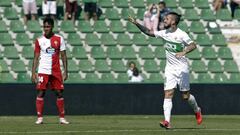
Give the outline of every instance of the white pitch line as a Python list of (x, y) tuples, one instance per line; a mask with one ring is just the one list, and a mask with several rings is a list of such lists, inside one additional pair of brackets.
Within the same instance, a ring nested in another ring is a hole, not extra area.
[(0, 132), (0, 134), (52, 134), (69, 133), (115, 133), (132, 132), (179, 132), (183, 131), (181, 132), (190, 131), (240, 131), (240, 129), (206, 129), (202, 128), (201, 130), (201, 128), (191, 129), (183, 129), (177, 128), (179, 129), (174, 129), (166, 130), (162, 129), (156, 130), (137, 130), (133, 129), (125, 130), (84, 130), (80, 131), (82, 130), (76, 131), (45, 131), (41, 132), (43, 131), (29, 132), (17, 132), (13, 131), (5, 132)]

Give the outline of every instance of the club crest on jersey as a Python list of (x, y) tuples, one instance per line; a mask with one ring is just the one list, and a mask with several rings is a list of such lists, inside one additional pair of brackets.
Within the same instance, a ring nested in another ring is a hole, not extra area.
[(50, 54), (54, 54), (55, 53), (55, 49), (51, 47), (49, 47), (46, 49), (46, 53)]
[(55, 40), (54, 43), (55, 47), (56, 46), (58, 45), (58, 41)]

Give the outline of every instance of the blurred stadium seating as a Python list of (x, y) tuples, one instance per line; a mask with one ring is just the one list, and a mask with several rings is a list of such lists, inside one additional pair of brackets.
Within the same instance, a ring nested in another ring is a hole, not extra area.
[[(129, 14), (139, 18), (143, 18), (143, 14), (148, 4), (153, 2), (157, 4), (158, 0), (98, 0), (103, 12), (102, 18), (95, 22), (87, 22), (83, 20), (83, 12), (74, 26), (71, 21), (58, 20), (55, 25), (54, 31), (58, 32), (65, 38), (69, 60), (69, 80), (65, 83), (127, 83), (128, 77), (126, 76), (127, 64), (130, 60), (136, 61), (145, 79), (145, 83), (163, 83), (163, 77), (165, 61), (165, 54), (163, 46), (164, 42), (162, 39), (157, 39), (145, 36), (134, 26), (126, 21)], [(240, 83), (239, 68), (233, 58), (231, 50), (228, 48), (226, 40), (218, 27), (214, 29), (207, 28), (209, 21), (214, 22), (217, 20), (227, 21), (232, 20), (229, 9), (222, 9), (215, 14), (211, 7), (211, 3), (207, 0), (164, 0), (173, 11), (177, 11), (183, 15), (183, 18), (179, 25), (179, 27), (189, 33), (190, 35), (199, 45), (197, 49), (188, 55), (191, 67), (191, 83)], [(31, 71), (31, 64), (33, 56), (33, 44), (37, 36), (41, 35), (42, 21), (41, 17), (36, 21), (30, 21), (24, 27), (22, 16), (21, 0), (1, 0), (0, 5), (0, 64), (1, 68), (0, 83), (29, 83)], [(37, 0), (39, 8), (41, 5), (41, 0)], [(81, 4), (81, 0), (77, 1)], [(61, 2), (59, 6), (63, 6)]]

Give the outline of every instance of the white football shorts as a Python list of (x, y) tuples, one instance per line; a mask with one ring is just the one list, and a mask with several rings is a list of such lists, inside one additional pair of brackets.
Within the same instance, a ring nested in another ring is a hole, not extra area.
[(168, 90), (172, 89), (177, 88), (177, 84), (179, 86), (179, 90), (182, 91), (188, 91), (190, 90), (189, 77), (189, 71), (186, 67), (186, 69), (179, 69), (165, 68), (165, 79), (164, 90)]
[(42, 11), (43, 15), (48, 15), (49, 14), (56, 15), (57, 5), (56, 6), (56, 1), (47, 1), (46, 5), (43, 0), (42, 5)]

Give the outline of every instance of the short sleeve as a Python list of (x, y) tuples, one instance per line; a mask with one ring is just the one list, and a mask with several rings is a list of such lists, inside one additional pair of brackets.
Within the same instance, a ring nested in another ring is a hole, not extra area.
[(155, 38), (156, 37), (163, 37), (163, 36), (165, 32), (165, 30), (160, 30), (162, 31), (154, 31)]
[(60, 51), (62, 51), (66, 50), (66, 47), (65, 42), (62, 36), (61, 39)]
[(189, 36), (188, 34), (184, 32), (182, 35), (182, 40), (184, 43), (184, 44), (188, 45), (192, 43), (193, 41)]
[(40, 53), (40, 46), (38, 40), (36, 38), (35, 45), (34, 53)]

